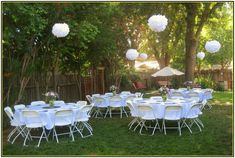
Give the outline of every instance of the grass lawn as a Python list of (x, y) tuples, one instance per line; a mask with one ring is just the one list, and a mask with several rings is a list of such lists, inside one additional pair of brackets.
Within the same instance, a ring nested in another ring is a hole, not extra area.
[[(157, 130), (154, 136), (141, 135), (137, 132), (130, 131), (127, 126), (132, 118), (130, 117), (121, 119), (118, 117), (102, 119), (96, 119), (92, 118), (90, 122), (94, 130), (92, 137), (82, 139), (76, 132), (75, 135), (75, 141), (73, 142), (66, 136), (59, 137), (60, 143), (58, 144), (51, 139), (48, 143), (44, 140), (42, 142), (40, 148), (35, 148), (36, 140), (27, 147), (23, 147), (23, 139), (18, 139), (13, 145), (5, 141), (8, 133), (8, 129), (3, 130), (4, 137), (2, 140), (2, 156), (20, 156), (24, 155), (29, 156), (41, 156), (45, 155), (58, 156), (76, 156), (80, 155), (89, 156), (119, 156), (148, 156), (195, 156), (233, 156), (233, 125), (232, 127), (233, 119), (233, 92), (214, 92), (214, 98), (211, 102), (212, 106), (213, 106), (211, 110), (204, 110), (201, 119), (203, 122), (205, 127), (201, 133), (195, 125), (192, 129), (193, 133), (192, 135), (186, 128), (182, 129), (182, 134), (181, 138), (176, 130), (167, 130), (167, 136)], [(147, 92), (145, 96), (150, 96)]]

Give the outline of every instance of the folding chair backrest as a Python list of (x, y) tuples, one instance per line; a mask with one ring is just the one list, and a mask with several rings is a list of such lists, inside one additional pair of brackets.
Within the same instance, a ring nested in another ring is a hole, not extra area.
[(190, 116), (194, 116), (198, 115), (201, 111), (200, 109), (202, 108), (203, 104), (201, 103), (195, 103), (195, 105), (194, 103), (188, 112), (187, 114), (188, 118)]
[(54, 101), (54, 104), (64, 104), (66, 103), (62, 100), (58, 100)]
[(188, 89), (186, 88), (179, 88), (178, 90), (182, 91), (186, 91)]
[(113, 93), (105, 93), (105, 96), (113, 96)]
[(43, 101), (35, 101), (31, 102), (31, 105), (34, 106), (38, 105), (42, 105), (47, 104)]
[(10, 120), (13, 120), (13, 117), (14, 115), (11, 108), (8, 106), (4, 108), (5, 113), (6, 113)]
[(83, 106), (80, 110), (81, 112), (85, 112), (89, 113), (92, 109), (92, 105), (87, 105)]
[(157, 101), (163, 101), (163, 98), (160, 96), (153, 96), (149, 98), (152, 100)]
[(183, 94), (180, 92), (174, 91), (171, 93), (171, 97), (176, 96), (182, 96), (183, 98)]
[(60, 110), (56, 112), (55, 115), (57, 117), (62, 117), (71, 116), (73, 112), (72, 110)]
[(199, 97), (199, 93), (195, 92), (189, 92), (188, 95), (188, 97)]
[(136, 97), (140, 97), (141, 96), (141, 92), (136, 92), (135, 95)]
[(37, 111), (29, 110), (24, 110), (23, 112), (22, 110), (22, 115), (24, 119), (26, 126), (28, 125), (26, 124), (41, 123), (42, 126), (42, 121), (40, 115)]
[(64, 109), (66, 110), (60, 110), (55, 113), (55, 121), (54, 119), (55, 124), (60, 124), (62, 123), (66, 125), (74, 123), (73, 122), (73, 111), (69, 109)]
[(182, 106), (178, 105), (171, 105), (169, 104), (165, 106), (164, 119), (177, 120), (179, 120), (181, 118)]
[(14, 109), (15, 111), (18, 110), (25, 109), (25, 105), (23, 104), (17, 104), (19, 105), (14, 105)]
[(87, 101), (79, 101), (78, 100), (77, 105), (82, 106), (86, 106), (87, 105)]
[(122, 101), (122, 98), (119, 96), (113, 96), (111, 97), (110, 98), (110, 102), (113, 102)]
[(92, 94), (92, 97), (99, 97), (101, 95), (99, 94)]
[(157, 118), (156, 117), (153, 110), (152, 106), (148, 104), (138, 104), (137, 106), (138, 116), (142, 117), (147, 116), (149, 116), (153, 118)]
[(143, 112), (148, 112), (153, 111), (153, 108), (149, 105), (140, 104), (138, 105), (137, 106), (138, 111)]
[(86, 99), (89, 101), (90, 105), (93, 101), (92, 97), (90, 95), (86, 95)]
[(131, 100), (127, 100), (126, 103), (127, 103), (127, 107), (131, 110), (135, 109), (134, 108)]
[(121, 94), (124, 95), (128, 95), (132, 93), (129, 91), (122, 91)]
[(129, 96), (125, 99), (128, 100), (132, 100), (137, 97), (134, 96)]

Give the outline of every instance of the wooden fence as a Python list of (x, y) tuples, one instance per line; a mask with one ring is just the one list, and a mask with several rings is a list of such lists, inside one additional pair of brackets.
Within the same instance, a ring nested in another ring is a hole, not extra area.
[[(76, 74), (57, 74), (55, 78), (57, 79), (57, 91), (61, 100), (63, 100), (66, 102), (75, 102), (81, 99), (82, 100), (86, 100), (85, 96), (88, 94), (99, 93), (104, 93), (105, 89), (104, 80), (104, 69), (102, 68), (98, 68), (94, 70), (93, 69), (90, 76), (85, 77), (81, 78), (81, 84), (78, 84), (76, 77)], [(36, 79), (32, 78), (27, 85), (25, 89), (25, 92), (22, 101), (23, 103), (28, 104), (32, 101), (39, 100), (44, 100), (45, 98), (43, 94), (46, 93), (46, 88), (45, 81), (39, 79), (35, 80)], [(49, 82), (48, 86), (48, 90), (53, 90), (54, 88), (54, 82), (52, 78)], [(79, 85), (81, 85), (81, 95), (80, 92)], [(5, 87), (8, 85), (4, 85)]]

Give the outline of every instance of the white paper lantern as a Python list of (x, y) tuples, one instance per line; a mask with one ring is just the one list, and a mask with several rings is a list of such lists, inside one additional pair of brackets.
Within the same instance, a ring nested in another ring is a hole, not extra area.
[(146, 60), (148, 57), (149, 56), (145, 53), (141, 53), (139, 56), (142, 60)]
[(197, 54), (197, 58), (201, 59), (201, 60), (205, 57), (205, 53), (203, 52), (198, 52)]
[(218, 41), (214, 40), (212, 41), (207, 41), (205, 47), (205, 48), (208, 52), (213, 53), (218, 52), (221, 46), (221, 45)]
[(52, 31), (53, 35), (57, 37), (58, 38), (64, 37), (67, 36), (70, 30), (69, 31), (69, 26), (65, 23), (58, 23), (54, 24), (54, 25), (52, 29)]
[(154, 32), (159, 32), (164, 31), (168, 23), (168, 19), (163, 15), (155, 15), (151, 16), (148, 20), (148, 24), (151, 30), (156, 31)]
[(126, 53), (126, 58), (129, 60), (133, 60), (138, 59), (136, 58), (140, 55), (139, 54), (136, 49), (129, 49)]

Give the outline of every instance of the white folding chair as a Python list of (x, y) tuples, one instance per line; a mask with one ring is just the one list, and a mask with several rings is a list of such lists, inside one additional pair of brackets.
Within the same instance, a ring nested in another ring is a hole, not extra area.
[[(74, 141), (73, 130), (72, 132), (73, 121), (74, 123), (73, 118), (73, 111), (69, 109), (62, 109), (64, 110), (60, 110), (56, 112), (55, 113), (54, 123), (53, 132), (53, 138), (56, 137), (57, 144), (58, 142), (59, 144), (58, 136), (63, 135), (67, 135), (72, 136), (72, 141)], [(69, 128), (69, 132), (61, 133), (57, 134), (56, 127), (62, 127), (64, 126), (68, 126)]]
[(124, 112), (128, 118), (128, 116), (127, 113), (124, 108), (124, 105), (122, 105), (122, 98), (119, 96), (112, 96), (114, 97), (110, 97), (108, 109), (107, 110), (105, 116), (105, 118), (108, 113), (109, 113), (111, 119), (112, 117), (112, 109), (117, 108), (121, 109), (120, 110), (120, 118), (122, 118), (122, 113)]
[(30, 105), (34, 106), (47, 104), (43, 101), (34, 101), (30, 103), (32, 104)]
[[(38, 144), (37, 147), (39, 147), (41, 142), (42, 138), (45, 138), (48, 143), (48, 139), (45, 131), (45, 124), (42, 120), (39, 113), (36, 111), (28, 110), (24, 110), (26, 111), (22, 111), (22, 115), (24, 119), (25, 123), (25, 125), (28, 131), (24, 141), (24, 144), (22, 145), (26, 146), (26, 142), (28, 138), (29, 137), (32, 141), (32, 138), (39, 138)], [(38, 128), (42, 128), (42, 132), (40, 136), (36, 135), (31, 135), (31, 133), (30, 133), (32, 129), (40, 129)]]
[(93, 102), (93, 100), (91, 96), (90, 95), (86, 95), (86, 98), (91, 105)]
[[(92, 133), (93, 129), (92, 128), (88, 122), (89, 120), (89, 116), (90, 118), (89, 114), (92, 109), (93, 106), (91, 105), (86, 105), (84, 106), (76, 113), (74, 127), (73, 131), (75, 132), (78, 131), (82, 137), (82, 138), (91, 136), (93, 135)], [(84, 136), (82, 133), (84, 129), (84, 127), (89, 131), (89, 135)], [(81, 127), (78, 126), (81, 125)]]
[(133, 106), (133, 104), (131, 100), (127, 100), (126, 103), (127, 103), (127, 107), (129, 108), (131, 116), (134, 118), (128, 125), (129, 129), (130, 130), (135, 123), (139, 123), (139, 118), (137, 109)]
[[(9, 133), (8, 137), (8, 141), (11, 142), (13, 144), (16, 139), (21, 135), (23, 138), (27, 135), (26, 134), (24, 131), (24, 125), (23, 123), (19, 123), (21, 122), (15, 118), (11, 108), (8, 106), (9, 107), (5, 107), (4, 110), (10, 120), (10, 123), (11, 127), (14, 127), (12, 131)], [(17, 135), (12, 139), (14, 140), (10, 141), (11, 139), (11, 138), (15, 133)]]
[[(166, 129), (178, 129), (180, 137), (181, 135), (181, 127), (180, 122), (181, 120), (182, 106), (168, 103), (169, 104), (165, 104), (165, 108), (163, 120), (162, 127), (164, 131), (165, 136), (166, 134)], [(168, 121), (177, 121), (178, 126), (176, 127), (166, 127), (166, 123), (165, 122)]]
[(55, 99), (54, 104), (64, 104), (66, 103), (62, 100), (56, 100)]
[[(188, 112), (186, 116), (183, 120), (183, 122), (181, 126), (181, 127), (185, 127), (186, 126), (189, 130), (191, 134), (192, 132), (192, 131), (190, 127), (193, 127), (191, 126), (195, 123), (199, 129), (201, 133), (201, 130), (202, 132), (200, 125), (204, 128), (204, 126), (201, 120), (198, 118), (201, 111), (200, 108), (201, 110), (202, 103), (197, 103), (193, 105), (192, 106)], [(191, 122), (189, 126), (186, 121), (189, 120)]]
[(210, 109), (212, 108), (212, 105), (208, 103), (209, 100), (212, 99), (212, 94), (213, 90), (211, 89), (207, 89), (206, 91), (205, 89), (204, 96), (205, 99), (202, 99), (207, 101), (206, 105), (205, 103), (204, 109), (207, 105), (209, 110)]
[(93, 117), (97, 118), (100, 114), (103, 118), (102, 108), (103, 109), (107, 109), (107, 106), (104, 98), (100, 97), (94, 97), (93, 101), (94, 103), (94, 110)]
[(19, 105), (14, 105), (14, 110), (16, 111), (17, 110), (21, 110), (26, 108), (27, 107), (23, 104), (17, 104)]
[[(143, 127), (145, 127), (147, 131), (148, 128), (153, 128), (152, 135), (154, 135), (156, 128), (158, 128), (160, 132), (161, 131), (160, 126), (158, 122), (158, 118), (155, 114), (153, 109), (151, 105), (145, 104), (139, 104), (138, 106), (137, 104), (138, 114), (140, 118), (141, 118), (140, 123), (139, 123), (141, 127), (139, 132), (142, 136), (142, 131)], [(146, 121), (155, 121), (155, 123), (154, 127), (150, 126), (146, 126)]]

